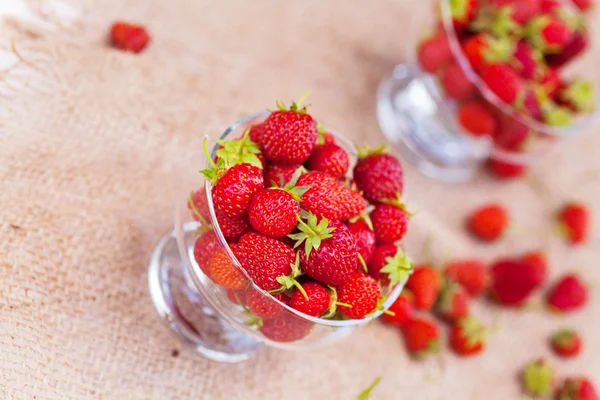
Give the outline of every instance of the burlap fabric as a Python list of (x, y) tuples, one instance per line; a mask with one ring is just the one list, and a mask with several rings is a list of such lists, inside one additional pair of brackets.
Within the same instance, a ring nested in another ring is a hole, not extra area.
[[(0, 399), (352, 399), (378, 375), (384, 377), (373, 399), (520, 399), (514, 372), (533, 357), (550, 356), (545, 337), (556, 327), (574, 324), (582, 329), (587, 349), (577, 361), (555, 363), (561, 373), (587, 373), (600, 385), (599, 300), (594, 292), (590, 308), (561, 320), (535, 310), (514, 313), (478, 304), (476, 311), (487, 323), (499, 326), (484, 356), (466, 362), (449, 354), (423, 363), (410, 362), (397, 331), (377, 323), (356, 331), (352, 337), (322, 351), (294, 353), (265, 349), (253, 360), (237, 365), (223, 365), (202, 359), (188, 349), (181, 349), (176, 338), (160, 323), (147, 295), (146, 266), (154, 244), (172, 225), (172, 194), (182, 182), (194, 186), (203, 136), (216, 137), (228, 123), (272, 104), (275, 99), (289, 100), (312, 88), (313, 113), (357, 142), (383, 143), (374, 112), (374, 93), (379, 80), (402, 58), (404, 33), (418, 22), (415, 12), (430, 6), (429, 1), (323, 2), (160, 0), (71, 0), (69, 8), (49, 8), (47, 1), (32, 1), (29, 22), (9, 20), (2, 25), (3, 55), (0, 96)], [(600, 190), (592, 175), (600, 168), (598, 132), (590, 132), (563, 144), (533, 171), (548, 190), (535, 190), (525, 181), (501, 185), (482, 177), (469, 184), (451, 187), (424, 178), (407, 165), (406, 186), (412, 208), (420, 210), (412, 223), (408, 247), (417, 259), (427, 238), (431, 238), (436, 258), (478, 255), (489, 258), (501, 253), (549, 243), (553, 278), (566, 270), (577, 269), (591, 282), (600, 282), (597, 230), (589, 244), (575, 251), (538, 233), (548, 229), (552, 209), (571, 196), (596, 205)], [(506, 202), (515, 219), (514, 235), (498, 246), (478, 246), (461, 230), (465, 212), (488, 199)], [(139, 57), (105, 47), (106, 26), (119, 17), (147, 23), (154, 37), (151, 47)]]

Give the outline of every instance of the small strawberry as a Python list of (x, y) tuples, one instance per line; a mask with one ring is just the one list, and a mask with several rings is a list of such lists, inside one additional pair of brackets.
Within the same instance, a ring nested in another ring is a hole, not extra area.
[(436, 310), (440, 317), (451, 322), (455, 322), (461, 319), (469, 316), (469, 306), (470, 298), (468, 293), (461, 285), (450, 283), (442, 290), (436, 305)]
[(437, 323), (433, 320), (423, 317), (417, 316), (412, 318), (402, 326), (402, 332), (407, 349), (415, 358), (424, 358), (428, 356), (439, 352), (440, 348), (440, 329)]
[(270, 164), (270, 163), (265, 167), (264, 174), (264, 182), (266, 187), (284, 187), (286, 183), (290, 181), (299, 168), (302, 170), (302, 166), (294, 165)]
[(583, 80), (576, 80), (561, 87), (557, 94), (558, 101), (572, 110), (576, 112), (583, 112), (588, 111), (594, 106), (594, 90), (591, 82)]
[(522, 40), (517, 43), (513, 56), (515, 61), (519, 65), (518, 70), (522, 78), (531, 80), (543, 73), (541, 67), (543, 65), (543, 56), (539, 49), (532, 48), (526, 41)]
[(450, 8), (454, 29), (459, 32), (467, 29), (469, 25), (475, 17), (478, 7), (478, 0), (455, 0), (450, 2)]
[(407, 289), (403, 289), (403, 291), (392, 305), (388, 309), (391, 313), (382, 315), (382, 320), (387, 323), (393, 325), (401, 326), (408, 322), (413, 317), (414, 311), (414, 295)]
[(583, 31), (584, 32), (576, 32), (569, 43), (557, 54), (549, 54), (546, 56), (546, 60), (549, 66), (556, 68), (560, 68), (576, 58), (584, 52), (588, 48), (589, 42), (589, 38), (587, 32)]
[(188, 209), (191, 211), (193, 219), (203, 224), (210, 224), (211, 219), (205, 190), (206, 189), (202, 188), (192, 193), (191, 192), (188, 201)]
[(342, 315), (352, 319), (362, 319), (376, 310), (378, 306), (381, 293), (378, 283), (374, 278), (361, 272), (354, 272), (345, 279), (337, 288), (338, 304), (338, 309)]
[(136, 53), (140, 53), (147, 45), (150, 41), (150, 37), (145, 27), (125, 22), (118, 21), (112, 24), (110, 31), (110, 43), (116, 48)]
[(199, 266), (206, 276), (210, 277), (209, 260), (216, 251), (222, 247), (218, 240), (213, 229), (207, 229), (201, 233), (201, 234), (195, 241), (193, 250), (194, 258)]
[(392, 244), (386, 244), (377, 247), (374, 255), (368, 265), (368, 273), (383, 285), (388, 285), (393, 286), (400, 282), (405, 282), (413, 272), (412, 260), (405, 254), (403, 250)]
[(519, 99), (524, 95), (524, 82), (517, 72), (511, 67), (504, 63), (494, 63), (487, 66), (481, 73), (481, 78), (491, 91), (501, 100), (511, 105), (517, 103)]
[(462, 101), (466, 100), (472, 97), (476, 94), (476, 87), (465, 74), (461, 66), (457, 63), (453, 62), (446, 68), (442, 74), (440, 82), (447, 96), (455, 100)]
[(582, 340), (579, 334), (575, 331), (571, 329), (563, 329), (555, 332), (553, 334), (550, 341), (551, 347), (554, 352), (561, 357), (566, 358), (572, 358), (577, 356), (581, 352), (582, 346)]
[(460, 105), (458, 111), (457, 118), (460, 124), (465, 130), (468, 133), (477, 136), (492, 135), (496, 128), (496, 120), (493, 114), (481, 102), (474, 100), (468, 101)]
[(573, 2), (583, 13), (590, 11), (594, 5), (595, 5), (594, 0), (573, 0)]
[(302, 196), (301, 208), (314, 214), (328, 219), (334, 221), (339, 221), (346, 220), (353, 216), (360, 214), (365, 208), (367, 204), (364, 198), (358, 193), (351, 190), (331, 176), (318, 171), (312, 171), (301, 175), (297, 182), (298, 186), (312, 186)]
[(375, 149), (371, 149), (365, 146), (358, 149), (358, 160), (353, 172), (354, 180), (366, 199), (374, 205), (383, 199), (394, 199), (403, 193), (403, 170), (402, 166), (397, 158), (384, 152), (386, 146), (381, 146)]
[(405, 287), (412, 291), (415, 297), (415, 305), (417, 309), (424, 311), (428, 311), (432, 309), (442, 288), (442, 283), (443, 285), (441, 274), (433, 267), (426, 265), (421, 265), (416, 267)]
[(547, 303), (551, 310), (558, 313), (567, 313), (578, 310), (587, 303), (588, 295), (588, 289), (578, 276), (573, 274), (567, 274), (560, 278), (551, 289), (547, 297)]
[(446, 35), (442, 32), (422, 42), (417, 49), (417, 57), (419, 64), (424, 71), (431, 73), (436, 73), (452, 60), (452, 53)]
[(219, 212), (216, 216), (220, 228), (223, 235), (228, 242), (237, 242), (242, 235), (250, 231), (250, 225), (248, 219), (245, 215), (240, 218), (231, 218), (223, 213)]
[(297, 103), (293, 103), (291, 107), (287, 108), (279, 104), (278, 105), (279, 110), (271, 113), (263, 123), (262, 148), (265, 158), (272, 163), (292, 165), (303, 164), (309, 157), (314, 147), (318, 134), (316, 124), (312, 117), (306, 111), (306, 107), (300, 107), (306, 95)]
[(476, 297), (484, 293), (487, 289), (490, 282), (490, 278), (488, 269), (482, 261), (475, 259), (466, 259), (462, 260), (455, 260), (446, 264), (444, 271), (445, 276), (451, 280), (461, 285), (471, 296)]
[(546, 53), (559, 53), (572, 40), (574, 32), (566, 23), (557, 17), (551, 16), (546, 14), (535, 17), (528, 23), (527, 32), (529, 42), (536, 48)]
[(320, 145), (316, 145), (306, 164), (309, 170), (318, 171), (322, 172), (337, 178), (343, 177), (347, 172), (349, 165), (349, 159), (348, 155), (344, 149), (334, 143)]
[(252, 126), (249, 131), (249, 139), (260, 147), (262, 146), (262, 138), (264, 130), (264, 125), (261, 123)]
[[(209, 275), (214, 282), (227, 289), (242, 290), (246, 288), (249, 284), (248, 280), (240, 268), (235, 265), (224, 248), (221, 247), (212, 255), (209, 261)], [(231, 250), (236, 254), (238, 249), (236, 244), (230, 244)]]
[(469, 231), (477, 238), (484, 241), (491, 242), (497, 240), (505, 231), (509, 222), (509, 215), (505, 208), (501, 205), (492, 203), (481, 207), (472, 212), (467, 221)]
[(490, 159), (488, 165), (490, 170), (496, 178), (505, 180), (506, 179), (512, 179), (520, 177), (527, 172), (527, 166), (522, 164), (516, 164), (498, 160), (494, 159)]
[(322, 125), (318, 124), (317, 127), (318, 135), (316, 143), (316, 145), (318, 145), (335, 144), (336, 142), (334, 137), (331, 133), (326, 131), (326, 130)]
[(257, 317), (263, 319), (276, 318), (285, 313), (285, 308), (274, 299), (286, 305), (290, 304), (290, 298), (286, 295), (282, 293), (270, 295), (265, 295), (254, 289), (250, 289), (246, 295), (245, 304), (252, 313)]
[(557, 391), (556, 396), (556, 400), (598, 400), (600, 399), (592, 382), (586, 378), (582, 377), (575, 378), (566, 378)]
[(313, 324), (290, 313), (284, 313), (276, 318), (268, 319), (264, 320), (259, 330), (265, 337), (276, 342), (281, 342), (285, 343), (290, 342), (294, 342), (302, 339), (310, 333)]
[(377, 243), (380, 244), (391, 244), (401, 240), (407, 232), (408, 222), (408, 215), (402, 203), (398, 200), (382, 204), (378, 204), (369, 216), (372, 222)]
[(520, 260), (524, 263), (528, 264), (533, 268), (532, 273), (536, 278), (536, 287), (540, 286), (546, 281), (548, 268), (546, 255), (540, 251), (530, 251), (521, 256)]
[(491, 292), (497, 302), (505, 306), (512, 307), (517, 307), (522, 306), (533, 292), (540, 285), (539, 273), (538, 269), (532, 265), (518, 260), (508, 259), (504, 259), (498, 261), (491, 266)]
[(455, 353), (463, 357), (475, 355), (481, 353), (484, 349), (486, 344), (488, 332), (480, 322), (473, 318), (464, 318), (455, 322), (452, 326), (449, 335), (449, 342), (452, 349)]
[(475, 71), (482, 71), (486, 65), (496, 62), (507, 62), (513, 51), (513, 46), (510, 40), (503, 38), (497, 38), (492, 35), (484, 33), (478, 33), (465, 40), (461, 45), (464, 53), (466, 57)]
[(525, 393), (533, 397), (547, 397), (551, 395), (554, 389), (555, 383), (555, 373), (549, 362), (543, 359), (538, 360), (530, 363), (523, 369), (521, 376), (521, 382)]
[(587, 239), (589, 228), (589, 220), (590, 218), (588, 209), (584, 204), (577, 202), (569, 202), (558, 212), (558, 221), (561, 233), (571, 244), (576, 245), (584, 243)]
[(365, 218), (360, 218), (345, 224), (354, 237), (358, 254), (362, 257), (362, 261), (366, 264), (370, 263), (375, 247), (376, 240), (369, 217)]
[(292, 293), (290, 304), (291, 307), (303, 313), (314, 317), (318, 317), (324, 314), (329, 309), (332, 302), (332, 299), (327, 289), (322, 285), (316, 282), (307, 282), (302, 284), (305, 293), (303, 293), (297, 289)]

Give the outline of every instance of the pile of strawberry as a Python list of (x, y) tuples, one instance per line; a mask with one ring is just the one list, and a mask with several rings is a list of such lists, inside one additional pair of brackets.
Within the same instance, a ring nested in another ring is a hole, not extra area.
[[(219, 141), (215, 160), (207, 153), (211, 167), (201, 171), (212, 184), (212, 199), (219, 229), (244, 271), (236, 267), (224, 248), (220, 245), (211, 223), (205, 190), (201, 189), (191, 194), (188, 205), (195, 219), (201, 223), (194, 249), (195, 260), (210, 279), (229, 291), (229, 298), (242, 306), (263, 335), (278, 341), (293, 341), (304, 337), (310, 330), (310, 324), (286, 311), (281, 303), (312, 317), (343, 319), (363, 319), (380, 310), (389, 288), (405, 281), (412, 272), (411, 261), (397, 245), (406, 234), (409, 215), (400, 199), (403, 191), (403, 170), (397, 158), (378, 149), (359, 148), (358, 160), (351, 170), (349, 153), (337, 144), (333, 135), (318, 128), (315, 120), (299, 102), (288, 108), (278, 105), (278, 110), (270, 113), (262, 123), (250, 127), (241, 138)], [(267, 296), (251, 287), (250, 280), (259, 288), (271, 294)], [(349, 170), (353, 172), (353, 178), (347, 176)]]
[[(441, 22), (437, 22), (437, 33), (420, 43), (417, 52), (418, 63), (423, 70), (439, 77), (440, 85), (447, 97), (457, 102), (456, 119), (466, 132), (475, 136), (490, 135), (499, 148), (512, 152), (526, 152), (530, 141), (538, 132), (533, 132), (516, 116), (521, 114), (552, 126), (567, 126), (577, 114), (591, 111), (594, 102), (592, 84), (582, 79), (566, 79), (562, 74), (562, 68), (581, 55), (588, 47), (588, 33), (581, 15), (566, 7), (560, 0), (462, 0), (449, 2), (454, 30), (450, 36)], [(473, 72), (501, 102), (511, 105), (514, 113), (505, 113), (486, 101), (473, 82)], [(525, 166), (492, 161), (490, 167), (497, 176), (507, 178), (521, 175), (525, 170)], [(458, 45), (471, 67), (469, 72), (460, 64), (449, 43), (455, 35), (458, 40)], [(577, 1), (577, 5), (585, 12), (592, 6), (590, 2)]]

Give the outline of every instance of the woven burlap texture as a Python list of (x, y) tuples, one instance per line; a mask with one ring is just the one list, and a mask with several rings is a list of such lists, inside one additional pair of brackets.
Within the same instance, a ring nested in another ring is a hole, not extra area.
[[(290, 353), (264, 348), (256, 358), (240, 365), (225, 365), (205, 360), (186, 348), (161, 324), (149, 300), (145, 269), (155, 243), (172, 225), (172, 193), (182, 184), (196, 182), (203, 136), (216, 137), (225, 126), (244, 115), (273, 105), (275, 99), (289, 100), (312, 88), (313, 114), (357, 142), (384, 143), (374, 114), (376, 84), (402, 57), (405, 33), (417, 24), (416, 11), (431, 7), (428, 1), (320, 2), (169, 0), (70, 1), (77, 17), (67, 23), (44, 14), (44, 24), (13, 22), (3, 24), (3, 44), (19, 55), (18, 64), (0, 75), (0, 399), (352, 399), (377, 376), (384, 377), (372, 399), (521, 399), (514, 373), (532, 357), (550, 356), (562, 374), (586, 373), (600, 385), (599, 301), (595, 292), (586, 311), (559, 320), (537, 310), (516, 313), (478, 304), (475, 313), (499, 327), (483, 357), (464, 361), (449, 354), (420, 363), (409, 361), (398, 331), (378, 323), (359, 329), (349, 338), (321, 351)], [(596, 205), (600, 191), (590, 174), (600, 168), (597, 152), (600, 137), (592, 131), (564, 144), (534, 169), (535, 185), (528, 181), (499, 184), (483, 176), (466, 185), (448, 186), (426, 179), (406, 165), (406, 193), (412, 208), (419, 210), (412, 223), (407, 246), (416, 259), (429, 240), (438, 260), (452, 256), (481, 256), (490, 259), (502, 252), (516, 252), (549, 243), (553, 278), (568, 270), (578, 270), (590, 282), (600, 282), (597, 231), (592, 232), (591, 243), (574, 251), (553, 238), (548, 242), (536, 233), (549, 229), (552, 210), (571, 196)], [(462, 231), (463, 215), (488, 199), (506, 202), (515, 220), (514, 234), (498, 246), (479, 246)], [(105, 32), (112, 21), (123, 18), (145, 22), (154, 36), (151, 47), (139, 56), (118, 52), (105, 46)], [(577, 360), (567, 363), (552, 358), (545, 341), (552, 329), (567, 325), (580, 326), (588, 350)]]

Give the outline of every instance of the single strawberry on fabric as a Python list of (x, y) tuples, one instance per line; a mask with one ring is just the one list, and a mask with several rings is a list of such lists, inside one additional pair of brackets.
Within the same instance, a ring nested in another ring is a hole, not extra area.
[(574, 34), (573, 30), (567, 23), (556, 17), (547, 14), (535, 17), (528, 23), (527, 32), (529, 42), (536, 48), (546, 53), (559, 53), (572, 39)]
[(202, 188), (192, 193), (191, 192), (188, 201), (188, 208), (191, 212), (193, 219), (203, 224), (210, 224), (211, 220), (205, 188)]
[(392, 287), (399, 283), (404, 283), (414, 271), (412, 261), (401, 248), (399, 248), (394, 245), (389, 244), (380, 246), (376, 248), (376, 253), (368, 265), (368, 274), (378, 281), (383, 285), (388, 285)]
[(507, 210), (499, 204), (492, 203), (480, 207), (470, 214), (467, 220), (467, 226), (472, 235), (481, 240), (489, 242), (497, 240), (505, 231), (509, 222), (509, 216)]
[(447, 278), (461, 285), (472, 297), (476, 297), (482, 294), (488, 289), (490, 282), (489, 270), (482, 260), (474, 259), (458, 259), (447, 263), (444, 269), (444, 273)]
[(568, 313), (578, 310), (586, 304), (588, 299), (588, 289), (578, 276), (574, 274), (567, 274), (560, 278), (550, 290), (547, 297), (547, 303), (551, 310), (558, 313)]
[(346, 151), (341, 147), (334, 143), (329, 143), (331, 144), (316, 145), (311, 154), (306, 164), (307, 168), (310, 170), (323, 172), (336, 178), (344, 177), (349, 167), (349, 157)]
[(316, 282), (308, 282), (301, 284), (304, 290), (304, 294), (296, 289), (292, 294), (290, 304), (291, 307), (305, 314), (315, 317), (319, 317), (329, 310), (332, 302), (332, 298), (328, 290), (322, 285)]
[(259, 330), (267, 339), (282, 343), (293, 342), (300, 340), (307, 336), (310, 332), (313, 324), (290, 313), (286, 312), (278, 317), (264, 320)]
[(449, 335), (449, 342), (450, 346), (455, 353), (463, 357), (471, 356), (479, 354), (484, 350), (487, 340), (488, 333), (486, 328), (477, 320), (473, 318), (464, 318), (455, 322), (452, 326)]
[(390, 314), (383, 314), (381, 317), (384, 322), (393, 325), (401, 326), (408, 322), (413, 317), (415, 310), (414, 303), (415, 299), (413, 294), (408, 289), (404, 289), (396, 300), (389, 308)]
[(566, 378), (556, 392), (556, 400), (599, 400), (600, 398), (592, 382), (588, 378), (582, 377), (569, 377), (571, 378)]
[(559, 210), (558, 217), (559, 226), (562, 234), (571, 244), (576, 245), (584, 243), (587, 239), (589, 228), (589, 212), (586, 206), (579, 202), (569, 202)]
[(452, 60), (452, 52), (447, 37), (444, 32), (442, 32), (421, 42), (417, 49), (417, 57), (420, 67), (427, 72), (432, 73), (436, 73)]
[(407, 350), (410, 352), (412, 356), (420, 359), (439, 352), (440, 348), (440, 329), (437, 323), (433, 320), (425, 317), (415, 316), (405, 323), (401, 328)]
[(376, 280), (367, 274), (360, 272), (354, 272), (347, 277), (337, 288), (338, 305), (338, 309), (341, 314), (352, 319), (361, 319), (374, 312), (378, 307), (381, 294), (380, 288)]
[(522, 79), (516, 71), (512, 67), (505, 63), (494, 63), (485, 67), (481, 74), (481, 78), (491, 91), (501, 100), (511, 105), (515, 104), (524, 94), (524, 83)]
[(407, 231), (409, 216), (399, 199), (387, 202), (382, 204), (378, 204), (369, 216), (372, 222), (377, 243), (380, 244), (391, 244), (402, 240)]
[(132, 24), (127, 22), (118, 21), (111, 26), (110, 33), (110, 42), (115, 48), (136, 53), (140, 53), (148, 44), (150, 40), (150, 36), (144, 26)]
[(371, 149), (367, 146), (358, 148), (358, 161), (354, 168), (353, 175), (356, 184), (363, 193), (365, 199), (374, 204), (382, 200), (399, 198), (403, 191), (403, 168), (397, 158), (385, 152), (385, 146), (381, 146), (375, 149)]
[(469, 308), (470, 298), (468, 292), (460, 285), (450, 282), (441, 292), (436, 305), (437, 314), (442, 318), (448, 321), (453, 322), (468, 317), (470, 312)]
[(450, 2), (450, 10), (452, 18), (454, 29), (458, 32), (462, 31), (467, 29), (469, 25), (474, 19), (478, 9), (479, 0), (454, 0)]
[(268, 163), (264, 170), (264, 179), (265, 187), (284, 187), (286, 183), (290, 181), (299, 168), (302, 172), (302, 167), (298, 165), (290, 165), (274, 164)]
[(443, 285), (442, 277), (439, 271), (428, 265), (418, 265), (414, 270), (406, 285), (406, 287), (415, 295), (415, 307), (420, 310), (425, 311), (430, 311), (436, 302)]
[(497, 123), (494, 116), (484, 104), (476, 100), (472, 100), (461, 104), (458, 109), (457, 119), (467, 133), (477, 137), (487, 135), (491, 135), (495, 132)]
[(548, 361), (543, 359), (539, 359), (528, 364), (523, 370), (521, 374), (521, 383), (525, 393), (535, 398), (542, 397), (546, 398), (553, 393), (555, 384), (555, 374), (554, 370)]
[[(241, 290), (247, 287), (249, 283), (245, 275), (240, 268), (235, 265), (223, 246), (222, 247), (215, 251), (209, 260), (209, 275), (214, 282), (227, 289)], [(238, 246), (235, 244), (229, 244), (230, 247), (233, 253), (237, 255)]]
[(289, 305), (290, 299), (286, 294), (282, 293), (270, 295), (265, 295), (255, 289), (251, 289), (247, 293), (245, 300), (245, 304), (252, 313), (257, 317), (262, 319), (277, 318), (286, 312), (284, 307), (276, 301), (273, 299), (275, 299), (284, 304)]
[(201, 232), (195, 242), (193, 251), (195, 260), (205, 275), (212, 279), (210, 275), (209, 260), (216, 251), (221, 248), (221, 244), (219, 242), (213, 229), (208, 229)]
[(508, 61), (513, 51), (514, 46), (511, 41), (505, 38), (498, 38), (492, 35), (484, 33), (478, 33), (466, 39), (461, 44), (464, 54), (469, 61), (473, 69), (478, 72), (483, 70), (486, 65), (496, 62), (504, 62)]
[(488, 165), (490, 172), (497, 178), (503, 180), (513, 179), (518, 178), (524, 175), (527, 171), (527, 166), (523, 164), (519, 164), (511, 163), (494, 159), (490, 159)]
[(459, 63), (453, 62), (443, 71), (440, 82), (447, 96), (455, 100), (460, 101), (468, 100), (476, 94), (476, 88), (473, 82), (470, 81)]
[(491, 267), (491, 292), (496, 301), (504, 306), (513, 307), (518, 307), (523, 305), (528, 299), (533, 292), (540, 284), (539, 271), (535, 266), (517, 259), (503, 259), (494, 263)]
[(563, 84), (557, 94), (558, 101), (572, 110), (576, 112), (586, 112), (593, 108), (595, 102), (594, 97), (594, 89), (592, 83), (588, 81), (580, 79), (576, 79), (576, 80)]
[(368, 264), (372, 257), (376, 244), (375, 234), (373, 231), (372, 224), (368, 216), (365, 218), (358, 218), (350, 222), (346, 223), (346, 225), (354, 237), (358, 253), (362, 259), (362, 263)]
[(239, 218), (232, 218), (223, 213), (219, 212), (216, 214), (218, 223), (221, 231), (225, 239), (229, 242), (237, 242), (242, 235), (250, 231), (250, 225), (247, 216), (243, 216)]
[(553, 54), (549, 54), (546, 56), (546, 60), (549, 66), (556, 68), (560, 68), (567, 64), (581, 55), (589, 47), (589, 34), (585, 31), (578, 32), (575, 32), (571, 40), (559, 53)]
[(579, 334), (575, 330), (569, 329), (562, 329), (553, 333), (550, 342), (553, 352), (563, 358), (572, 358), (578, 356), (582, 348), (582, 340)]

